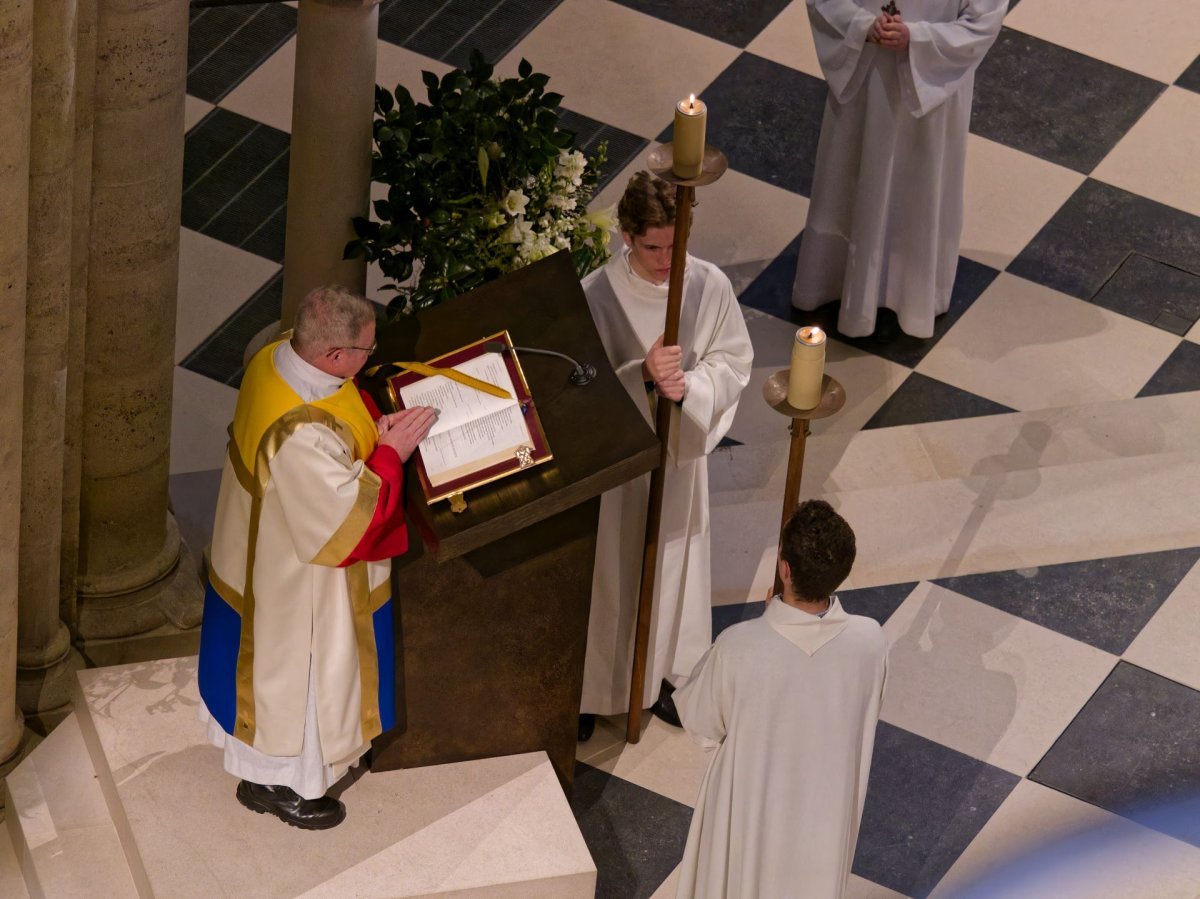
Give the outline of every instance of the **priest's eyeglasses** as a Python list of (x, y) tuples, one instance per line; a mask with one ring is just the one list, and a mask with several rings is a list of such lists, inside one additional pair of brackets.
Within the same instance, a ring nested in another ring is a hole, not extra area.
[(347, 346), (334, 347), (327, 352), (327, 355), (331, 354), (340, 350), (357, 350), (363, 352), (369, 356), (373, 355), (377, 348), (377, 341), (369, 347)]

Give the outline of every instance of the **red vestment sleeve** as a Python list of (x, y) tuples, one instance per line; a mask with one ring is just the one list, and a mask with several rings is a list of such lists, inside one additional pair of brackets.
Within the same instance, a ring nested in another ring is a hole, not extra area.
[(365, 462), (366, 466), (379, 477), (381, 484), (374, 514), (360, 541), (342, 563), (342, 567), (360, 561), (377, 561), (404, 554), (408, 547), (408, 537), (403, 508), (404, 494), (403, 486), (404, 480), (403, 464), (397, 452), (389, 446), (379, 445)]
[(378, 421), (383, 415), (373, 397), (365, 390), (359, 387), (359, 394), (368, 412), (373, 420)]

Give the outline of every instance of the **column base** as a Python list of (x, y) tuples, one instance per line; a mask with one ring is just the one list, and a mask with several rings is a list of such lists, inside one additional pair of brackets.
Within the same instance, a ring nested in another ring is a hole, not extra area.
[(46, 735), (71, 713), (76, 673), (86, 667), (85, 659), (76, 650), (69, 648), (61, 658), (46, 667), (26, 668), (18, 666), (16, 674), (16, 700), (25, 717), (26, 729), (42, 736)]
[[(90, 595), (79, 593), (74, 643), (90, 665), (104, 665), (165, 657), (149, 647), (163, 642), (164, 636), (191, 638), (197, 646), (203, 607), (203, 592), (199, 558), (182, 542), (178, 561), (164, 578), (132, 591), (109, 595)], [(112, 645), (124, 642), (132, 644), (128, 655), (113, 654)], [(169, 640), (164, 645), (177, 645)], [(170, 655), (185, 654), (171, 651)]]

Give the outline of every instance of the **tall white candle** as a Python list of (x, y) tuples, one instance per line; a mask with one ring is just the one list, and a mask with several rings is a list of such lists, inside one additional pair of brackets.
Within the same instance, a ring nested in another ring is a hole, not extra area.
[(698, 177), (702, 173), (705, 145), (707, 112), (706, 105), (693, 94), (676, 104), (672, 146), (673, 157), (672, 166), (673, 173), (679, 178), (690, 179)]
[(820, 327), (808, 326), (797, 330), (794, 341), (790, 367), (787, 399), (789, 404), (795, 408), (805, 410), (815, 408), (821, 400), (825, 355), (826, 336)]

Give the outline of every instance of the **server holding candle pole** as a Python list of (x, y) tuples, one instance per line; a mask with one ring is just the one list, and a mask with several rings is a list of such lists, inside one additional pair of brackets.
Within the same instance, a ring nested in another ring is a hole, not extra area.
[[(686, 256), (678, 344), (665, 346), (662, 339), (672, 261), (676, 188), (642, 171), (632, 178), (617, 208), (624, 246), (606, 265), (583, 280), (584, 290), (609, 359), (633, 401), (652, 424), (657, 403), (672, 403), (646, 675), (641, 704), (670, 722), (674, 713), (668, 697), (673, 686), (682, 682), (711, 643), (711, 593), (707, 458), (731, 425), (742, 389), (749, 381), (753, 348), (731, 283), (715, 265)], [(650, 477), (644, 476), (602, 497), (581, 708), (580, 739), (591, 736), (595, 715), (615, 715), (627, 711)], [(654, 703), (665, 680), (664, 701)]]
[(932, 337), (935, 317), (948, 309), (955, 276), (962, 223), (964, 165), (975, 70), (999, 32), (1007, 4), (1004, 0), (897, 0), (880, 11), (880, 0), (807, 0), (816, 49), (829, 89), (816, 159), (810, 206), (800, 248), (792, 305), (806, 311), (840, 298), (838, 332), (856, 338), (875, 334), (881, 340), (896, 336), (895, 325), (878, 311), (892, 309), (904, 333), (921, 338)]

